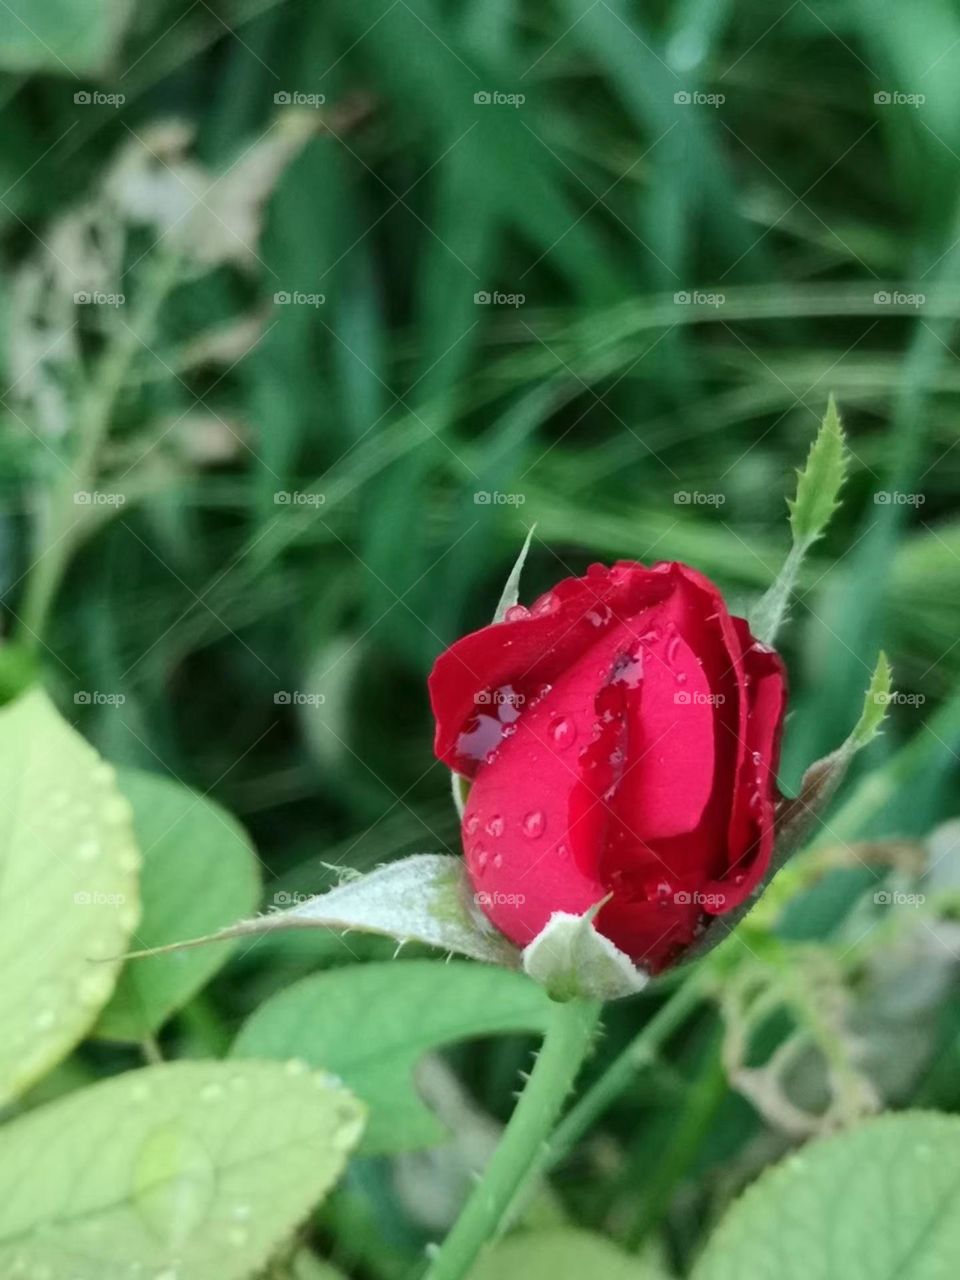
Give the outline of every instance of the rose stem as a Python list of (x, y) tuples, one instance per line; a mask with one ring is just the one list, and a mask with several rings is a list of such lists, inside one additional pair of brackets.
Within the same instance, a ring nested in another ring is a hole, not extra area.
[(564, 1159), (632, 1081), (640, 1070), (652, 1064), (663, 1044), (683, 1023), (705, 995), (706, 977), (703, 966), (699, 968), (674, 990), (662, 1006), (567, 1113), (555, 1131), (541, 1160), (540, 1167), (545, 1170)]
[(602, 1010), (601, 1002), (580, 998), (552, 1005), (547, 1029), (536, 1062), (511, 1116), (500, 1143), (443, 1244), (438, 1249), (427, 1272), (426, 1280), (459, 1280), (468, 1273), (482, 1247), (497, 1237), (512, 1202), (533, 1171), (591, 1044)]

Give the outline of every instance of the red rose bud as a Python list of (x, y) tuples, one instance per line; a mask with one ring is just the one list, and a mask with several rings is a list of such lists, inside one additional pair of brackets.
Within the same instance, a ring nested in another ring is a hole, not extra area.
[(603, 901), (594, 926), (637, 964), (654, 974), (675, 960), (702, 932), (709, 918), (733, 911), (760, 884), (772, 856), (779, 743), (786, 698), (784, 666), (776, 653), (753, 639), (745, 620), (730, 615), (716, 586), (680, 562), (647, 566), (623, 560), (611, 568), (592, 564), (583, 578), (564, 579), (528, 609), (517, 604), (503, 620), (464, 637), (439, 656), (430, 678), (438, 759), (473, 780), (462, 824), (466, 863), (479, 906), (503, 934), (522, 947), (531, 942), (557, 911), (581, 915)]

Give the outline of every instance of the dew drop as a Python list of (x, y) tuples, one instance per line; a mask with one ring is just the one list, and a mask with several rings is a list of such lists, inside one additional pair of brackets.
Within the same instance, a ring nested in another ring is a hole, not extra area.
[(490, 835), (496, 838), (502, 836), (505, 826), (504, 821), (501, 815), (497, 814), (492, 817), (485, 827), (486, 832)]
[(575, 741), (577, 734), (576, 726), (570, 719), (561, 716), (554, 719), (551, 723), (549, 729), (551, 738), (555, 745), (562, 749), (568, 747)]
[(83, 840), (77, 847), (76, 852), (77, 857), (82, 861), (91, 861), (98, 857), (101, 851), (99, 843), (94, 839)]
[(502, 868), (503, 864), (503, 858), (502, 854), (498, 853), (493, 856), (492, 863), (493, 867), (498, 870)]
[(120, 796), (114, 796), (105, 801), (102, 810), (102, 816), (107, 823), (118, 825), (130, 822), (132, 818), (132, 810), (128, 801)]
[(565, 859), (569, 856), (569, 849), (567, 845), (563, 843), (559, 843), (556, 850), (558, 858)]
[(79, 980), (76, 986), (76, 995), (81, 1004), (89, 1006), (99, 1006), (109, 997), (114, 985), (114, 976), (111, 970), (104, 967), (98, 967), (83, 975)]
[(759, 767), (762, 763), (762, 754), (758, 751), (754, 751), (752, 754), (752, 761), (755, 767)]
[(545, 825), (545, 820), (542, 811), (535, 810), (528, 813), (524, 818), (522, 824), (522, 830), (524, 835), (529, 838), (537, 838), (543, 833)]
[(483, 874), (487, 866), (489, 860), (489, 856), (486, 850), (480, 847), (476, 847), (473, 851), (473, 856), (476, 869), (478, 874)]
[(55, 1010), (50, 1009), (43, 1009), (36, 1014), (34, 1020), (34, 1026), (36, 1030), (41, 1031), (49, 1030), (55, 1024), (56, 1018)]
[(558, 601), (556, 595), (552, 592), (548, 592), (534, 603), (532, 613), (536, 616), (541, 616), (553, 612), (558, 606)]
[(530, 610), (520, 604), (515, 604), (507, 609), (504, 616), (505, 622), (512, 622), (522, 620), (530, 616)]
[(474, 835), (479, 828), (480, 822), (479, 817), (475, 812), (465, 819), (464, 826), (464, 831), (466, 835), (470, 836)]

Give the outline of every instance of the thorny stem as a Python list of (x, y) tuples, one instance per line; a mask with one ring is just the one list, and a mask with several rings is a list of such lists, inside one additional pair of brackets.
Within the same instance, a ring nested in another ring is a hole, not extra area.
[(495, 1240), (503, 1227), (516, 1196), (529, 1180), (592, 1042), (602, 1008), (601, 1002), (581, 998), (554, 1004), (544, 1040), (533, 1069), (506, 1128), (501, 1141), (448, 1236), (436, 1252), (425, 1280), (460, 1280), (468, 1273), (484, 1245)]

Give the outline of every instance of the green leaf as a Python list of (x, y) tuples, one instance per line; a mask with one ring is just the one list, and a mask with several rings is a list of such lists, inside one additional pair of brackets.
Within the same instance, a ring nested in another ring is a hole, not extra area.
[(826, 412), (803, 469), (799, 471), (796, 498), (788, 501), (790, 523), (795, 543), (807, 548), (821, 536), (833, 514), (839, 506), (838, 495), (845, 476), (847, 457), (841, 421), (833, 395), (830, 395)]
[(846, 473), (847, 455), (842, 426), (834, 398), (831, 394), (825, 415), (803, 470), (799, 471), (796, 498), (788, 501), (793, 543), (777, 579), (751, 611), (749, 621), (751, 632), (763, 643), (773, 645), (783, 621), (806, 553), (822, 533), (839, 503), (837, 498)]
[[(355, 930), (390, 937), (401, 943), (416, 942), (479, 960), (518, 969), (521, 954), (491, 923), (477, 905), (461, 859), (440, 854), (417, 854), (385, 865), (287, 909), (237, 923), (212, 934), (170, 943), (149, 953), (173, 952), (236, 938), (263, 935), (290, 929), (316, 928), (345, 933)], [(134, 952), (134, 958), (145, 952)]]
[(78, 77), (103, 70), (112, 53), (129, 10), (128, 0), (87, 0), (80, 6), (73, 0), (6, 0), (0, 7), (0, 68), (12, 71), (43, 70), (66, 76)]
[(360, 1134), (364, 1111), (355, 1098), (327, 1076), (309, 1072), (303, 1063), (180, 1063), (152, 1067), (115, 1077), (27, 1115), (0, 1130), (0, 1275), (44, 1276), (52, 1280), (125, 1280), (138, 1275), (157, 1280), (237, 1280), (254, 1275), (337, 1179)]
[(35, 689), (0, 710), (0, 865), (3, 869), (0, 928), (0, 1104), (14, 1098), (62, 1059), (85, 1034), (112, 992), (121, 960), (139, 916), (137, 877), (139, 857), (133, 834), (130, 806), (118, 791), (114, 770), (65, 722), (42, 690)]
[(851, 753), (868, 745), (878, 734), (885, 718), (892, 695), (891, 691), (892, 675), (890, 666), (885, 654), (881, 651), (866, 694), (861, 715), (846, 744)]
[(469, 1280), (583, 1280), (587, 1276), (598, 1280), (666, 1280), (664, 1273), (637, 1257), (625, 1252), (603, 1237), (587, 1231), (566, 1229), (518, 1233), (500, 1242), (483, 1254), (469, 1273)]
[[(243, 829), (219, 806), (174, 781), (145, 772), (130, 770), (119, 774), (120, 787), (133, 805), (135, 833), (142, 852), (141, 891), (144, 912), (136, 934), (142, 947), (157, 947), (187, 936), (211, 932), (255, 910), (261, 887), (256, 854)], [(95, 1029), (95, 1034), (106, 1039), (140, 1040), (156, 1031), (174, 1012), (185, 1004), (228, 959), (234, 945), (227, 942), (177, 953), (132, 960), (123, 969), (114, 992)]]
[(847, 1280), (938, 1280), (955, 1273), (960, 1259), (960, 1118), (929, 1113), (910, 1112), (867, 1121), (854, 1129), (811, 1144), (764, 1175), (735, 1203), (711, 1238), (693, 1274), (693, 1280)]
[(410, 960), (353, 966), (308, 977), (273, 996), (254, 1013), (241, 1030), (232, 1051), (234, 1057), (297, 1057), (336, 1073), (371, 1108), (362, 1148), (366, 1152), (388, 1152), (427, 1146), (443, 1139), (443, 1129), (416, 1095), (412, 1071), (423, 1055), (444, 1045), (474, 1037), (513, 1032), (543, 1032), (551, 1004), (542, 990), (523, 976), (506, 970), (457, 962)]
[(493, 623), (502, 622), (508, 610), (517, 604), (519, 599), (520, 580), (535, 530), (536, 525), (532, 525), (508, 577), (493, 617)]

